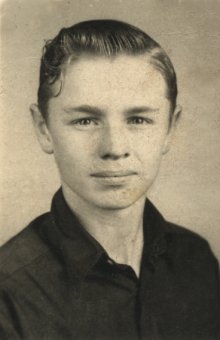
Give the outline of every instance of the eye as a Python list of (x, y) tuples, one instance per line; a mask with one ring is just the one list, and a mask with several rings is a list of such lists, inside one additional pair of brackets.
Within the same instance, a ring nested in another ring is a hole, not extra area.
[(153, 124), (153, 120), (149, 118), (137, 116), (135, 116), (128, 119), (128, 121), (129, 124), (139, 125), (148, 124)]
[(71, 122), (71, 124), (75, 125), (79, 125), (83, 127), (84, 126), (98, 125), (98, 122), (93, 118), (80, 118), (82, 119), (78, 119)]

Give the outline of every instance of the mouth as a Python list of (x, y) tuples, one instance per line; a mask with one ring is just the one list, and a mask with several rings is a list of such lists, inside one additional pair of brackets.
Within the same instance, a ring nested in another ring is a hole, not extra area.
[(137, 175), (137, 173), (133, 171), (100, 171), (102, 172), (92, 173), (91, 175), (92, 177), (103, 178), (120, 178), (127, 177), (135, 175)]

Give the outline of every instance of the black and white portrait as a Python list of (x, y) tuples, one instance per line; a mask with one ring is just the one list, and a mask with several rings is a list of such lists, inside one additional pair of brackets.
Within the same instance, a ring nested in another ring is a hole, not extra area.
[(1, 1), (1, 178), (0, 253), (0, 340), (28, 339), (125, 340), (131, 339), (210, 340), (220, 338), (220, 278), (219, 271), (220, 249), (220, 173), (219, 58), (220, 52), (219, 25), (220, 1), (204, 2), (191, 1), (71, 0), (8, 1)]

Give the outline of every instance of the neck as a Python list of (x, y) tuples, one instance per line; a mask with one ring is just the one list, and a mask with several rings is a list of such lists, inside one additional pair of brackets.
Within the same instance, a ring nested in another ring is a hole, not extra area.
[(130, 265), (134, 270), (137, 276), (139, 276), (140, 267), (143, 245), (143, 213), (145, 201), (145, 198), (143, 197), (127, 208), (110, 210), (91, 205), (90, 203), (75, 195), (70, 189), (63, 186), (63, 193), (67, 203), (84, 227), (103, 247), (111, 258), (118, 263)]

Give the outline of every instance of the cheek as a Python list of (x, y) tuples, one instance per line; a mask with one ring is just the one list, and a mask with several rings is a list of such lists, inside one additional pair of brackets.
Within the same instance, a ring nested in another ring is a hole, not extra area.
[(157, 150), (157, 152), (154, 150), (146, 150), (146, 151), (143, 155), (141, 159), (141, 163), (143, 168), (144, 173), (146, 171), (154, 171), (158, 168), (162, 158), (162, 155), (160, 150)]
[(142, 133), (136, 138), (134, 139), (133, 144), (140, 155), (141, 154), (142, 154), (150, 158), (158, 157), (162, 154), (162, 150), (166, 140), (167, 135), (167, 131), (164, 129), (159, 131), (156, 129), (151, 129), (151, 131), (146, 131)]
[(57, 163), (70, 164), (76, 168), (85, 168), (92, 165), (96, 160), (99, 148), (102, 143), (102, 139), (99, 131), (95, 133), (91, 131), (92, 132), (88, 132), (83, 131), (77, 132), (75, 131), (74, 133), (70, 131), (70, 132), (63, 134), (57, 135), (54, 139), (54, 155), (56, 160), (57, 158)]
[(163, 155), (163, 150), (166, 137), (167, 134), (158, 134), (154, 133), (156, 134), (149, 135), (142, 139), (142, 143), (137, 143), (136, 153), (137, 151), (136, 157), (140, 163), (143, 173), (144, 176), (151, 177), (155, 177), (159, 169), (160, 165)]
[(61, 175), (70, 177), (77, 174), (77, 176), (85, 172), (91, 162), (91, 142), (88, 146), (77, 138), (77, 142), (74, 138), (62, 138), (64, 139), (54, 140), (54, 156), (56, 163)]

